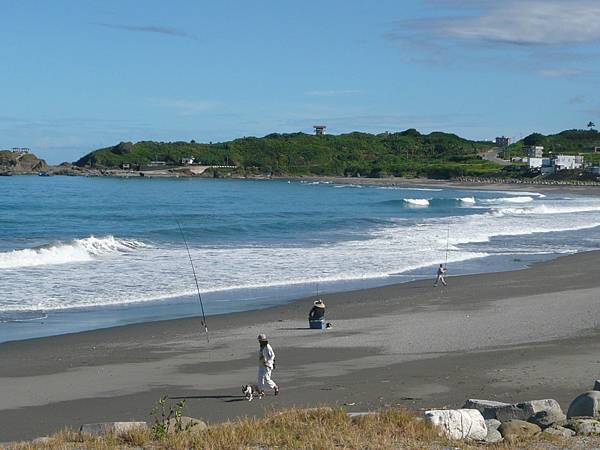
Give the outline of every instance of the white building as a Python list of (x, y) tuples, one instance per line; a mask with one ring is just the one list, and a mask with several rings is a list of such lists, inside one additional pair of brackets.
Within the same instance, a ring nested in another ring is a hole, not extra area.
[(531, 157), (527, 158), (529, 169), (535, 169), (539, 170), (542, 175), (549, 175), (555, 173), (555, 169), (552, 158), (543, 158)]
[(554, 166), (557, 171), (564, 170), (568, 170), (581, 169), (583, 166), (583, 157), (578, 155), (558, 155), (554, 161)]
[(552, 166), (552, 161), (550, 158), (534, 157), (527, 158), (527, 159), (530, 170), (531, 169), (535, 168), (550, 167)]
[(194, 161), (195, 161), (194, 157), (190, 157), (188, 158), (181, 158), (181, 165), (193, 165)]
[(529, 157), (528, 160), (528, 165), (530, 169), (539, 168), (541, 168), (543, 164), (543, 158), (533, 157)]
[(524, 150), (527, 154), (528, 157), (538, 158), (542, 158), (543, 156), (544, 147), (542, 146), (532, 146), (528, 147), (525, 147)]

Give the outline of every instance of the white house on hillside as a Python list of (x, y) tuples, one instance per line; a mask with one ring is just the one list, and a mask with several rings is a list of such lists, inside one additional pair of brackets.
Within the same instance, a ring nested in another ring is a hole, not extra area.
[(581, 169), (583, 166), (583, 157), (578, 155), (557, 155), (554, 161), (554, 166), (557, 171), (562, 170), (568, 170)]
[(553, 161), (549, 158), (545, 158), (530, 157), (528, 160), (528, 164), (530, 169), (539, 169), (543, 175), (548, 175), (554, 173), (555, 167), (554, 169)]
[(188, 158), (181, 158), (181, 165), (193, 165), (194, 161), (195, 161), (194, 157), (190, 157)]

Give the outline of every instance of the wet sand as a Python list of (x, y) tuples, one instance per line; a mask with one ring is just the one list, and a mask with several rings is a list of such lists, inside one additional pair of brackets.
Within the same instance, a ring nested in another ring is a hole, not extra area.
[[(41, 436), (65, 426), (78, 427), (83, 423), (113, 420), (149, 420), (149, 412), (160, 395), (187, 399), (186, 413), (213, 423), (245, 415), (259, 415), (272, 408), (329, 404), (342, 406), (353, 412), (403, 404), (414, 409), (445, 406), (458, 407), (469, 397), (511, 401), (553, 397), (565, 408), (578, 393), (590, 389), (600, 372), (600, 336), (598, 332), (600, 278), (597, 274), (600, 263), (600, 252), (589, 252), (540, 263), (522, 271), (451, 277), (447, 288), (434, 288), (429, 280), (324, 296), (328, 319), (334, 326), (330, 331), (307, 330), (306, 317), (312, 298), (265, 310), (209, 317), (211, 342), (207, 344), (198, 318), (154, 322), (53, 337), (0, 344), (0, 442)], [(257, 334), (267, 332), (277, 355), (274, 379), (282, 386), (281, 395), (249, 403), (241, 397), (240, 385), (255, 382), (257, 368)]]

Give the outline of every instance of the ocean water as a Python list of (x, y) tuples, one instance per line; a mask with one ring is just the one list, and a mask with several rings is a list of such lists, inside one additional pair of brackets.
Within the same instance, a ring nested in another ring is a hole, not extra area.
[(194, 278), (178, 222), (189, 245), (207, 315), (258, 308), (316, 294), (392, 283), (432, 276), (436, 265), (447, 260), (452, 274), (507, 270), (559, 255), (600, 247), (600, 198), (530, 192), (485, 191), (342, 185), (321, 182), (184, 179), (135, 179), (15, 176), (0, 179), (0, 342), (122, 324), (199, 314)]

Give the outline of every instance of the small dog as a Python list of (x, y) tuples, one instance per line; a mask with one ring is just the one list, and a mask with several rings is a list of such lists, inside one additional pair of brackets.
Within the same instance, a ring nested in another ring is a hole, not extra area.
[(263, 397), (264, 393), (258, 389), (259, 388), (255, 385), (243, 385), (242, 388), (242, 392), (248, 401), (252, 401), (254, 397), (258, 397), (260, 399)]

